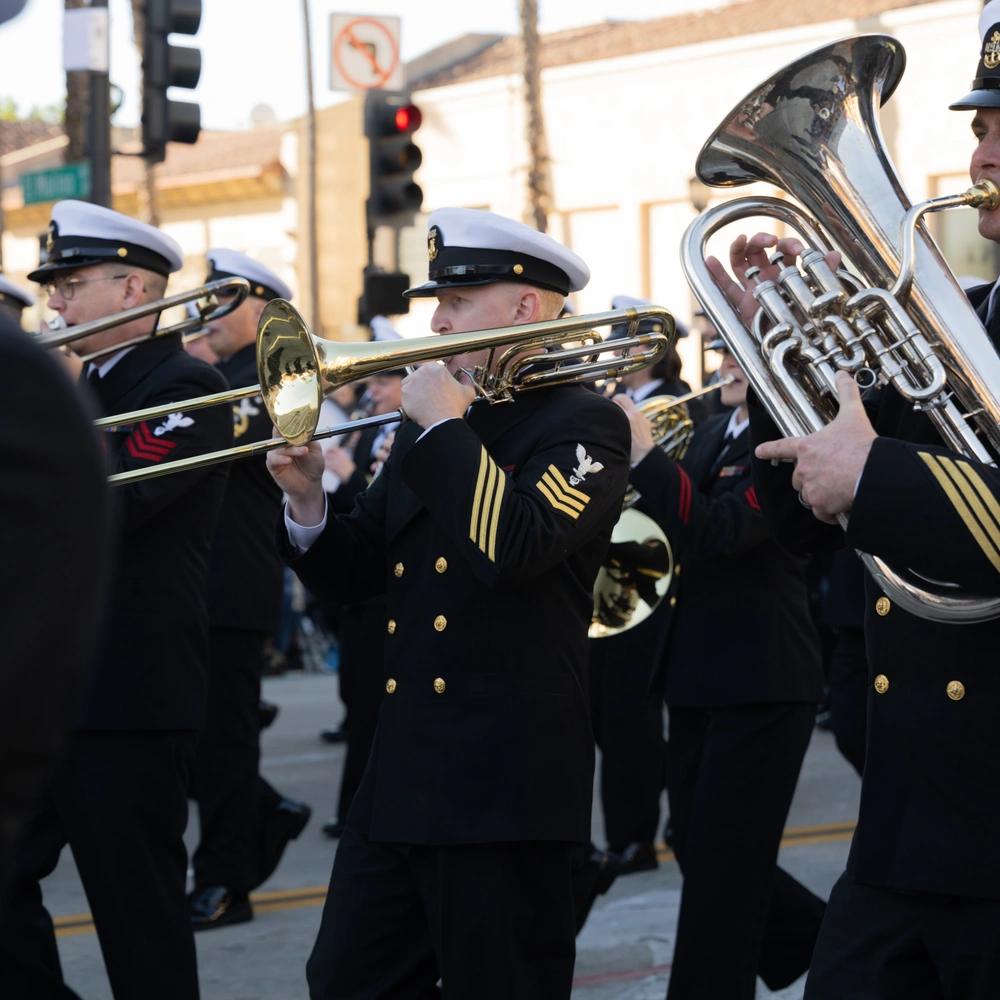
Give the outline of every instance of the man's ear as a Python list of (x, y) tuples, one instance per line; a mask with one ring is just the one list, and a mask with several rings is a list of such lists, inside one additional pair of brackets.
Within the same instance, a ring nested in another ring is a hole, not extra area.
[(524, 286), (516, 301), (515, 324), (519, 325), (532, 323), (538, 320), (541, 308), (541, 298), (537, 291), (529, 286)]
[(142, 277), (136, 273), (130, 273), (123, 281), (123, 303), (125, 308), (132, 308), (143, 303), (144, 299), (145, 283)]

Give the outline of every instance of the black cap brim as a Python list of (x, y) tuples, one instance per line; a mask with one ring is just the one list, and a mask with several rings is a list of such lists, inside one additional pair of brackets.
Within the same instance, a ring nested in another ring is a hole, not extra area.
[(47, 283), (55, 274), (75, 270), (94, 265), (109, 262), (107, 258), (90, 258), (82, 257), (69, 260), (47, 263), (39, 267), (27, 275), (27, 280), (41, 284)]
[(499, 282), (512, 280), (509, 276), (502, 275), (493, 277), (485, 277), (475, 280), (458, 282), (430, 281), (406, 290), (402, 294), (407, 298), (430, 297), (434, 296), (440, 291), (444, 290), (477, 287)]
[(949, 109), (957, 111), (974, 110), (982, 108), (1000, 108), (1000, 90), (984, 89), (979, 89), (973, 91), (959, 101), (950, 105)]

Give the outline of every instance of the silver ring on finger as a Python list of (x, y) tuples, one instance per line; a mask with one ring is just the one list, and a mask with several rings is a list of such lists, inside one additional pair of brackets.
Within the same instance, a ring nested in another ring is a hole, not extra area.
[(799, 502), (804, 508), (811, 511), (813, 508), (811, 504), (807, 502), (804, 498), (801, 489), (797, 494)]

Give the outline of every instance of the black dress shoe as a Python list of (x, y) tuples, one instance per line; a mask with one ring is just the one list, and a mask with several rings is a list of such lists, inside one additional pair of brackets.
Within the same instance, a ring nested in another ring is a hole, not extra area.
[(650, 842), (633, 842), (620, 852), (608, 852), (613, 854), (618, 864), (618, 875), (622, 876), (644, 871), (654, 870), (658, 868), (658, 861), (655, 845)]
[(613, 883), (619, 872), (618, 860), (609, 852), (603, 851), (592, 846), (592, 850), (582, 868), (572, 879), (572, 888), (576, 925), (576, 934), (580, 932), (598, 895), (606, 893)]
[(259, 700), (257, 712), (259, 727), (262, 730), (271, 726), (275, 720), (279, 712), (279, 705), (262, 700)]
[(262, 816), (261, 837), (258, 858), (257, 880), (251, 888), (256, 888), (269, 878), (276, 869), (289, 842), (299, 836), (311, 817), (311, 806), (285, 798), (268, 816)]
[(322, 832), (328, 837), (332, 839), (339, 839), (342, 835), (345, 828), (345, 824), (336, 819), (332, 819), (323, 825)]
[(347, 725), (341, 725), (339, 726), (325, 729), (321, 731), (320, 737), (323, 742), (330, 743), (337, 743), (346, 742), (348, 738)]
[(192, 926), (195, 931), (243, 923), (253, 920), (253, 910), (247, 894), (237, 894), (222, 886), (210, 886), (194, 890), (188, 897), (192, 920)]

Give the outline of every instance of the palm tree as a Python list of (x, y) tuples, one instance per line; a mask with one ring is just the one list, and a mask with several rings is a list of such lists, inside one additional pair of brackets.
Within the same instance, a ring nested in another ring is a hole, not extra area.
[(528, 207), (528, 220), (540, 232), (547, 232), (548, 213), (551, 208), (551, 196), (548, 153), (541, 97), (540, 62), (538, 27), (538, 0), (518, 0), (522, 31), (524, 61), (525, 97), (527, 125), (526, 134), (529, 157), (527, 181)]

